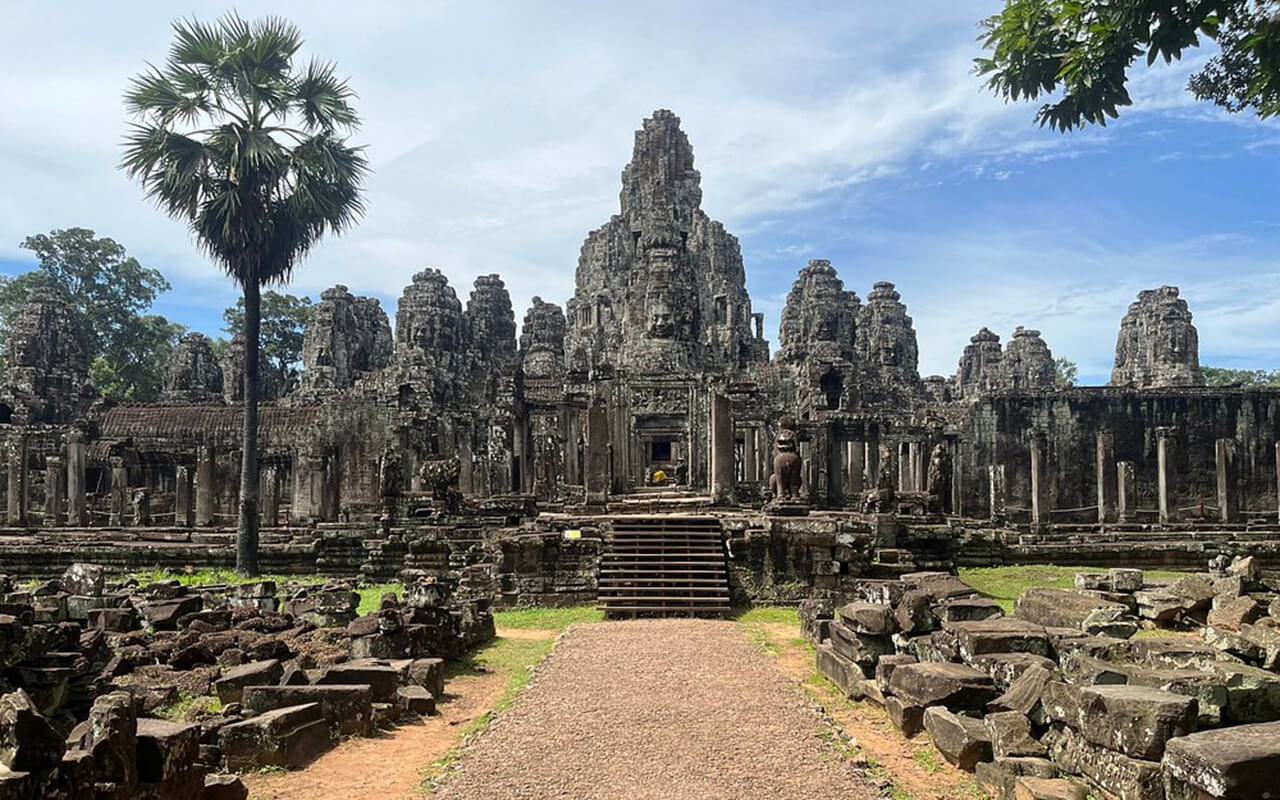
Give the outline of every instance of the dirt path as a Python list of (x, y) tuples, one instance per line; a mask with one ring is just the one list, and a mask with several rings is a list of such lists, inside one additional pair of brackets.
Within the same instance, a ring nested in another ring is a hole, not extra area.
[(775, 800), (839, 797), (853, 800), (878, 796), (878, 791), (829, 744), (833, 731), (804, 696), (734, 622), (702, 620), (640, 620), (574, 627), (564, 637), (516, 706), (502, 715), (464, 753), (457, 773), (448, 778), (438, 796), (452, 800), (500, 800), (504, 798), (724, 798), (765, 797)]
[[(851, 702), (825, 687), (812, 687), (812, 692), (839, 726), (856, 742), (857, 748), (868, 762), (876, 766), (878, 778), (892, 785), (891, 797), (915, 800), (951, 800), (983, 797), (971, 775), (947, 763), (931, 744), (927, 734), (922, 733), (910, 740), (905, 739), (893, 725), (884, 711), (870, 702)], [(814, 673), (814, 655), (793, 624), (762, 623), (755, 626), (762, 632), (780, 670), (797, 681), (808, 681)]]
[[(392, 731), (375, 737), (348, 739), (299, 771), (243, 775), (252, 800), (401, 800), (419, 795), (424, 769), (454, 746), (467, 724), (494, 706), (504, 692), (509, 676), (499, 671), (453, 676), (447, 683), (445, 700), (438, 705), (439, 715), (397, 727)], [(555, 630), (500, 630), (500, 638), (520, 640), (542, 640), (554, 638)]]

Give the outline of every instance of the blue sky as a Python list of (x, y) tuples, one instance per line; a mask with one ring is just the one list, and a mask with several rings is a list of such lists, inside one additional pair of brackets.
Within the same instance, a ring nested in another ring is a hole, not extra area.
[[(568, 297), (583, 236), (617, 212), (619, 177), (641, 119), (662, 106), (681, 115), (703, 177), (704, 209), (741, 238), (750, 291), (771, 337), (794, 273), (810, 258), (828, 258), (862, 297), (878, 279), (896, 282), (919, 332), (922, 374), (951, 374), (968, 336), (985, 324), (1007, 339), (1016, 325), (1040, 328), (1053, 352), (1079, 362), (1084, 382), (1106, 382), (1120, 318), (1139, 290), (1166, 284), (1180, 285), (1200, 331), (1202, 363), (1280, 369), (1280, 219), (1275, 215), (1280, 125), (1220, 113), (1185, 94), (1186, 75), (1209, 54), (1198, 51), (1185, 63), (1139, 71), (1132, 88), (1138, 104), (1109, 127), (1064, 135), (1036, 129), (1031, 105), (1006, 105), (986, 92), (970, 70), (977, 19), (999, 8), (998, 1), (900, 3), (891, 16), (869, 4), (738, 2), (696, 3), (361, 3), (356, 15), (348, 2), (239, 3), (243, 16), (280, 12), (300, 24), (312, 53), (336, 61), (357, 92), (374, 173), (368, 187), (369, 215), (357, 231), (324, 244), (297, 272), (290, 291), (313, 295), (336, 282), (381, 299), (390, 312), (411, 275), (427, 265), (441, 267), (464, 300), (475, 275), (498, 271), (511, 289), (518, 321), (534, 294), (561, 303)], [(21, 238), (58, 227), (85, 226), (116, 239), (175, 285), (155, 310), (213, 335), (235, 290), (196, 249), (182, 225), (162, 217), (115, 168), (127, 119), (119, 98), (129, 76), (165, 55), (173, 16), (217, 17), (225, 5), (136, 1), (119, 10), (86, 3), (44, 2), (12, 6), (0, 42), (0, 270), (14, 274), (31, 266)]]

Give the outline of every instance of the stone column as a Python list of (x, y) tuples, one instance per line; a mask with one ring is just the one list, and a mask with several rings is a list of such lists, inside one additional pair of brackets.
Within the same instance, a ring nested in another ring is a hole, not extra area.
[(735, 472), (734, 454), (735, 450), (734, 431), (731, 402), (728, 397), (718, 392), (713, 392), (710, 401), (711, 494), (713, 502), (717, 504), (728, 504), (734, 499)]
[(1238, 474), (1238, 463), (1236, 442), (1232, 439), (1217, 439), (1215, 443), (1215, 466), (1217, 497), (1220, 521), (1226, 523), (1238, 521), (1239, 517)]
[(267, 465), (261, 468), (260, 477), (261, 507), (261, 527), (275, 527), (279, 526), (280, 486), (277, 467), (273, 465)]
[(195, 497), (195, 526), (208, 527), (216, 524), (216, 452), (212, 446), (201, 445), (197, 450)]
[(86, 494), (86, 444), (82, 432), (74, 430), (67, 435), (66, 456), (67, 514), (67, 525), (82, 527), (88, 525)]
[(175, 469), (175, 503), (174, 526), (179, 527), (191, 527), (193, 522), (192, 491), (193, 490), (191, 469), (185, 465), (178, 465)]
[(758, 427), (752, 426), (744, 429), (743, 468), (744, 482), (755, 483), (760, 481), (760, 469), (758, 445)]
[(1156, 429), (1157, 441), (1157, 478), (1159, 521), (1163, 524), (1173, 521), (1176, 517), (1177, 513), (1171, 493), (1173, 481), (1172, 468), (1170, 461), (1170, 447), (1175, 431), (1172, 427), (1163, 426)]
[(955, 438), (949, 447), (952, 458), (951, 505), (951, 512), (954, 516), (963, 517), (963, 487), (962, 483), (964, 476), (963, 462), (961, 455), (961, 446), (960, 439)]
[(60, 525), (63, 502), (65, 493), (65, 472), (63, 460), (60, 456), (50, 456), (46, 458), (44, 524), (48, 526)]
[(990, 517), (993, 522), (1001, 523), (1005, 519), (1007, 494), (1005, 465), (1001, 464), (989, 465), (989, 499)]
[(1036, 432), (1031, 435), (1030, 453), (1031, 469), (1031, 517), (1033, 526), (1042, 527), (1050, 525), (1050, 506), (1049, 483), (1046, 473), (1046, 455), (1047, 443), (1045, 433)]
[(150, 505), (151, 493), (149, 488), (140, 488), (133, 490), (131, 498), (132, 524), (138, 527), (149, 527), (151, 523), (151, 512)]
[(879, 462), (879, 449), (878, 436), (868, 436), (864, 446), (864, 487), (874, 488), (878, 485), (880, 463)]
[(1096, 484), (1097, 519), (1100, 524), (1112, 522), (1116, 519), (1116, 493), (1118, 485), (1114, 455), (1114, 438), (1112, 432), (1107, 430), (1099, 430), (1096, 434), (1095, 462)]
[(604, 396), (596, 396), (590, 401), (587, 418), (587, 437), (585, 457), (586, 500), (588, 505), (602, 506), (607, 502), (609, 491), (611, 454), (610, 449), (609, 408)]
[(912, 491), (911, 480), (911, 468), (910, 448), (907, 442), (901, 442), (897, 448), (898, 466), (898, 491), (903, 492)]
[(128, 502), (128, 471), (125, 465), (123, 457), (113, 456), (110, 460), (110, 486), (109, 525), (113, 527), (123, 527), (126, 523), (126, 509)]
[(1117, 514), (1120, 522), (1130, 522), (1134, 520), (1136, 507), (1135, 467), (1132, 461), (1122, 461), (1116, 463), (1117, 481)]
[(845, 455), (845, 484), (844, 488), (845, 498), (845, 505), (857, 504), (864, 489), (865, 460), (865, 443), (860, 440), (852, 440), (844, 443)]
[(7, 519), (8, 525), (16, 527), (24, 525), (26, 520), (28, 477), (27, 457), (28, 453), (27, 441), (25, 435), (19, 434), (8, 442), (8, 502)]

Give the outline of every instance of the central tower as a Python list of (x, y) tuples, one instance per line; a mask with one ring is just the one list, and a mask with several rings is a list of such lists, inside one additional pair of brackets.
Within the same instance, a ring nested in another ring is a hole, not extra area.
[(676, 115), (666, 110), (657, 110), (636, 133), (632, 159), (622, 172), (621, 213), (586, 237), (577, 267), (575, 296), (567, 304), (568, 329), (566, 344), (569, 371), (601, 377), (616, 374), (724, 374), (767, 359), (767, 345), (752, 327), (753, 319), (738, 240), (701, 210), (700, 174), (694, 167), (693, 151)]

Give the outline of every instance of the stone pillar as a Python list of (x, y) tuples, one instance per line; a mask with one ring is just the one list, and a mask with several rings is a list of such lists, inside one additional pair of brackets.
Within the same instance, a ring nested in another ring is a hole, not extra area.
[(1217, 439), (1215, 443), (1215, 465), (1217, 496), (1220, 521), (1226, 523), (1239, 521), (1238, 472), (1237, 443), (1232, 439)]
[(905, 442), (901, 442), (897, 448), (898, 468), (898, 492), (904, 492), (911, 491), (911, 462), (909, 445)]
[(954, 516), (963, 517), (963, 492), (962, 483), (964, 476), (963, 461), (961, 455), (961, 441), (956, 437), (950, 447), (952, 459), (951, 504), (951, 512)]
[(110, 484), (109, 525), (113, 527), (123, 527), (126, 523), (126, 509), (128, 502), (128, 470), (124, 463), (123, 457), (113, 456), (110, 460)]
[(734, 497), (735, 473), (734, 454), (735, 450), (734, 429), (731, 402), (727, 396), (713, 391), (710, 400), (710, 413), (711, 493), (713, 502), (717, 504), (727, 504), (732, 502)]
[(864, 459), (864, 487), (875, 488), (878, 484), (880, 464), (879, 455), (879, 441), (878, 436), (874, 435), (868, 437), (864, 447), (865, 454)]
[(133, 491), (130, 499), (132, 524), (138, 527), (149, 527), (151, 523), (151, 512), (150, 505), (151, 493), (149, 488), (138, 488)]
[(909, 485), (908, 490), (913, 491), (921, 491), (923, 487), (921, 463), (921, 444), (916, 441), (908, 442), (907, 450), (909, 461), (908, 477)]
[(755, 483), (760, 481), (760, 469), (758, 443), (758, 427), (752, 426), (744, 429), (743, 470), (744, 482)]
[(28, 477), (27, 457), (28, 453), (27, 441), (25, 435), (19, 434), (8, 442), (8, 468), (7, 521), (9, 526), (18, 527), (24, 525), (26, 520)]
[(990, 517), (993, 522), (1003, 522), (1006, 515), (1007, 490), (1006, 483), (1006, 472), (1004, 464), (989, 465), (989, 499)]
[(63, 460), (60, 456), (50, 456), (46, 459), (44, 524), (48, 526), (55, 526), (60, 524), (65, 491), (65, 472)]
[(192, 497), (193, 485), (191, 468), (185, 465), (178, 465), (175, 469), (175, 503), (174, 526), (179, 527), (191, 527), (193, 523), (193, 512)]
[(67, 523), (72, 526), (83, 527), (89, 524), (87, 511), (86, 494), (86, 444), (82, 432), (73, 430), (67, 435), (66, 456), (66, 469), (67, 501)]
[(1099, 430), (1096, 434), (1095, 458), (1097, 517), (1099, 524), (1113, 522), (1116, 518), (1116, 492), (1118, 485), (1114, 455), (1114, 438), (1112, 432), (1107, 430)]
[(279, 526), (280, 485), (277, 467), (273, 465), (263, 466), (260, 473), (261, 513), (261, 527), (275, 527)]
[(611, 451), (610, 450), (609, 407), (604, 397), (596, 396), (590, 401), (587, 418), (587, 437), (585, 459), (586, 501), (588, 505), (603, 506), (607, 501), (609, 493)]
[(1171, 427), (1163, 426), (1156, 429), (1157, 441), (1157, 478), (1159, 521), (1163, 524), (1173, 521), (1177, 515), (1177, 510), (1174, 506), (1175, 500), (1171, 497), (1174, 478), (1170, 461), (1170, 448), (1175, 429)]
[(1045, 434), (1037, 432), (1032, 434), (1030, 449), (1031, 473), (1031, 517), (1033, 526), (1042, 527), (1050, 525), (1050, 507), (1049, 482), (1046, 473), (1046, 455), (1047, 443)]
[(208, 527), (216, 524), (216, 452), (212, 446), (202, 445), (197, 450), (195, 497), (195, 526)]
[(858, 440), (844, 442), (845, 456), (845, 484), (844, 488), (845, 500), (845, 505), (857, 504), (864, 489), (865, 463), (865, 442)]
[(1134, 520), (1136, 507), (1135, 467), (1132, 461), (1121, 461), (1116, 464), (1117, 480), (1117, 514), (1120, 522), (1130, 522)]

